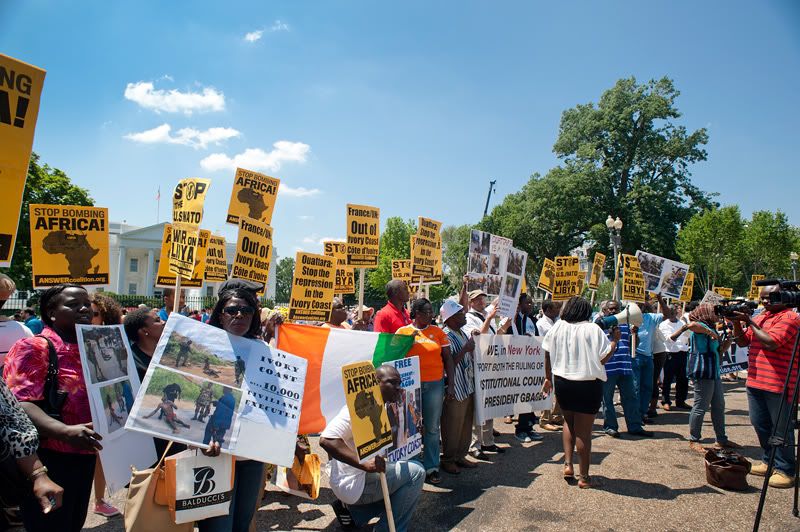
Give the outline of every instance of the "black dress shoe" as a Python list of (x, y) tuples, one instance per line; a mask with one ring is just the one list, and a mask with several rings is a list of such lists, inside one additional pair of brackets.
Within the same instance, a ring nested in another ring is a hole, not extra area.
[(643, 430), (635, 431), (629, 431), (628, 434), (636, 436), (646, 437), (649, 438), (654, 436), (654, 432), (641, 429)]
[(496, 445), (492, 444), (494, 445), (486, 446), (481, 446), (481, 451), (485, 452), (489, 452), (493, 453), (502, 454), (505, 452), (505, 449), (501, 448)]

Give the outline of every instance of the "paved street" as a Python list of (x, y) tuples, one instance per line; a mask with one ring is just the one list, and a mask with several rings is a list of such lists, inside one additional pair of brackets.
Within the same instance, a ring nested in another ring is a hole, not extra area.
[[(751, 489), (744, 493), (725, 492), (706, 484), (702, 456), (689, 450), (685, 438), (688, 412), (661, 413), (651, 428), (657, 433), (653, 440), (615, 439), (595, 433), (592, 474), (598, 488), (582, 491), (563, 482), (559, 461), (562, 457), (560, 433), (546, 433), (544, 442), (521, 445), (513, 437), (513, 425), (498, 424), (497, 428), (503, 433), (498, 442), (511, 447), (507, 452), (476, 469), (453, 476), (444, 474), (444, 482), (438, 487), (426, 487), (414, 520), (414, 530), (649, 530), (709, 530), (750, 531), (757, 504), (761, 478), (750, 476)], [(332, 493), (325, 486), (318, 501), (311, 502), (270, 490), (258, 515), (258, 530), (339, 530), (331, 508)], [(749, 423), (744, 384), (726, 384), (728, 437), (745, 446), (744, 453), (751, 458), (758, 456), (755, 435)], [(791, 491), (770, 489), (761, 530), (800, 530), (800, 521), (791, 516)], [(117, 532), (123, 529), (120, 517), (109, 520), (92, 515), (87, 522), (87, 529), (99, 532)], [(709, 445), (714, 441), (708, 414), (704, 431)], [(123, 504), (121, 493), (114, 497), (114, 504)]]

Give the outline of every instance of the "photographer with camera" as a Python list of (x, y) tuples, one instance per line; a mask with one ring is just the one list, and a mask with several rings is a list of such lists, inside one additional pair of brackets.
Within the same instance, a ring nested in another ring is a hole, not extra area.
[[(779, 420), (778, 415), (794, 344), (800, 325), (800, 317), (786, 303), (781, 283), (761, 287), (760, 301), (765, 311), (753, 318), (745, 312), (734, 312), (731, 318), (734, 324), (734, 339), (739, 347), (749, 346), (749, 361), (747, 381), (747, 392), (751, 422), (764, 452), (761, 463), (752, 467), (751, 474), (765, 476), (768, 468), (767, 463), (771, 449), (768, 441), (777, 427), (781, 433), (789, 420), (790, 407), (783, 409), (785, 416)], [(795, 469), (794, 442), (794, 430), (788, 430), (787, 446), (776, 448), (775, 461), (775, 471), (769, 479), (769, 486), (779, 488), (789, 488), (793, 486)], [(793, 394), (797, 374), (793, 372), (788, 393)]]

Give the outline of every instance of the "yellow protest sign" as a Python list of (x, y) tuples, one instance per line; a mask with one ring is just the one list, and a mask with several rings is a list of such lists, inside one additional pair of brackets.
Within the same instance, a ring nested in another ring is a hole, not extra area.
[(726, 299), (732, 298), (733, 294), (733, 289), (731, 288), (714, 286), (711, 290)]
[(606, 260), (606, 256), (602, 253), (596, 252), (594, 258), (588, 285), (590, 289), (594, 290), (598, 288), (600, 280), (602, 276), (604, 265)]
[(635, 256), (622, 254), (621, 258), (623, 266), (623, 273), (622, 300), (644, 303), (646, 299), (645, 279), (638, 260)]
[(335, 294), (351, 294), (355, 292), (355, 277), (353, 268), (347, 266), (346, 261), (346, 252), (347, 246), (345, 242), (331, 241), (323, 241), (324, 255), (335, 258), (336, 264)]
[(545, 257), (537, 286), (540, 289), (552, 294), (555, 280), (555, 261)]
[(411, 261), (407, 259), (400, 259), (391, 261), (392, 275), (392, 279), (396, 280), (400, 280), (408, 283), (411, 281)]
[[(200, 230), (197, 249), (194, 253), (194, 264), (190, 278), (182, 278), (181, 283), (184, 288), (194, 288), (202, 286), (204, 274), (204, 270), (207, 271), (208, 264), (206, 259), (208, 251), (210, 232), (206, 230)], [(170, 271), (169, 262), (169, 257), (172, 241), (172, 224), (165, 224), (163, 236), (158, 269), (156, 279), (156, 286), (163, 287), (174, 287), (176, 283), (176, 275)]]
[(380, 236), (380, 209), (375, 207), (351, 204), (347, 204), (347, 265), (352, 267), (367, 268), (377, 267), (378, 263)]
[(437, 244), (441, 238), (440, 234), (441, 222), (436, 221), (422, 217), (418, 217), (418, 230), (411, 240), (411, 251), (412, 277), (415, 278), (423, 277), (423, 283), (426, 279), (435, 277), (436, 271)]
[(555, 280), (553, 286), (552, 297), (553, 301), (566, 301), (571, 297), (579, 294), (580, 261), (578, 257), (570, 256), (560, 256), (555, 258)]
[(761, 287), (757, 286), (756, 282), (763, 280), (766, 277), (763, 275), (756, 275), (751, 275), (751, 282), (750, 289), (748, 295), (748, 299), (758, 301), (760, 298), (760, 291)]
[(173, 224), (180, 223), (185, 223), (199, 227), (202, 221), (204, 201), (210, 187), (211, 179), (199, 178), (187, 178), (182, 180), (176, 185), (173, 195)]
[(109, 283), (109, 255), (108, 208), (80, 206), (29, 204), (32, 263), (33, 261), (33, 287), (44, 287), (67, 283), (76, 283), (84, 285), (104, 285)]
[(215, 235), (211, 235), (208, 240), (208, 247), (206, 255), (204, 279), (209, 282), (223, 282), (227, 280), (228, 276), (228, 268), (226, 254), (226, 243), (224, 237)]
[[(168, 258), (169, 272), (181, 277), (183, 279), (187, 279), (191, 277), (195, 267), (196, 259), (199, 253), (200, 235), (200, 231), (198, 227), (192, 224), (182, 223), (172, 223), (171, 230), (170, 244), (168, 250)], [(202, 272), (199, 278), (202, 279)]]
[(269, 225), (272, 217), (280, 182), (278, 178), (271, 177), (260, 173), (240, 168), (237, 168), (227, 214), (227, 223), (238, 224), (239, 218), (244, 216), (261, 221)]
[(44, 70), (0, 54), (0, 187), (3, 197), (3, 207), (0, 211), (0, 267), (9, 267), (12, 260), (29, 163), (40, 104), (40, 99), (45, 76)]
[(289, 320), (327, 321), (330, 313), (335, 292), (335, 275), (336, 265), (333, 257), (301, 252), (296, 253), (296, 259), (289, 306)]
[(342, 367), (342, 377), (346, 400), (351, 420), (352, 434), (359, 462), (364, 462), (377, 454), (383, 449), (392, 445), (392, 432), (387, 413), (385, 409), (378, 379), (375, 370), (371, 362), (356, 362)]
[(679, 300), (679, 301), (687, 303), (691, 301), (693, 293), (694, 279), (694, 273), (688, 271), (686, 278)]
[(231, 277), (248, 280), (260, 283), (264, 286), (258, 293), (264, 293), (267, 286), (272, 252), (272, 229), (268, 224), (246, 217), (240, 217), (235, 258), (233, 264)]

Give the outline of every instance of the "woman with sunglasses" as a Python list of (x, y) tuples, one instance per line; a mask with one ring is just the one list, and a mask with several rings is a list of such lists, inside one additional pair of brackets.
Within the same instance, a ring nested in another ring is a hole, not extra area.
[[(419, 356), (420, 362), (423, 420), (423, 465), (426, 471), (426, 481), (431, 484), (438, 484), (442, 481), (439, 473), (440, 459), (440, 421), (445, 396), (444, 373), (454, 375), (453, 361), (450, 352), (450, 342), (445, 332), (432, 323), (433, 309), (429, 300), (422, 298), (412, 302), (410, 315), (412, 323), (397, 330), (395, 334), (414, 335), (414, 343), (406, 356)], [(451, 378), (447, 385), (447, 398), (455, 398), (454, 382)]]
[[(52, 480), (64, 488), (62, 506), (46, 514), (42, 513), (40, 502), (31, 496), (27, 497), (20, 506), (25, 529), (31, 532), (56, 530), (77, 532), (82, 529), (88, 509), (97, 451), (102, 448), (100, 436), (92, 430), (90, 406), (77, 341), (76, 324), (90, 324), (92, 319), (91, 301), (88, 293), (82, 286), (75, 284), (63, 284), (44, 290), (40, 300), (40, 310), (46, 324), (41, 335), (21, 340), (14, 344), (5, 361), (3, 378), (37, 429), (41, 439), (38, 454), (46, 472)], [(53, 404), (44, 396), (51, 348), (55, 353), (58, 363), (58, 389), (67, 393), (60, 397), (59, 404)]]

